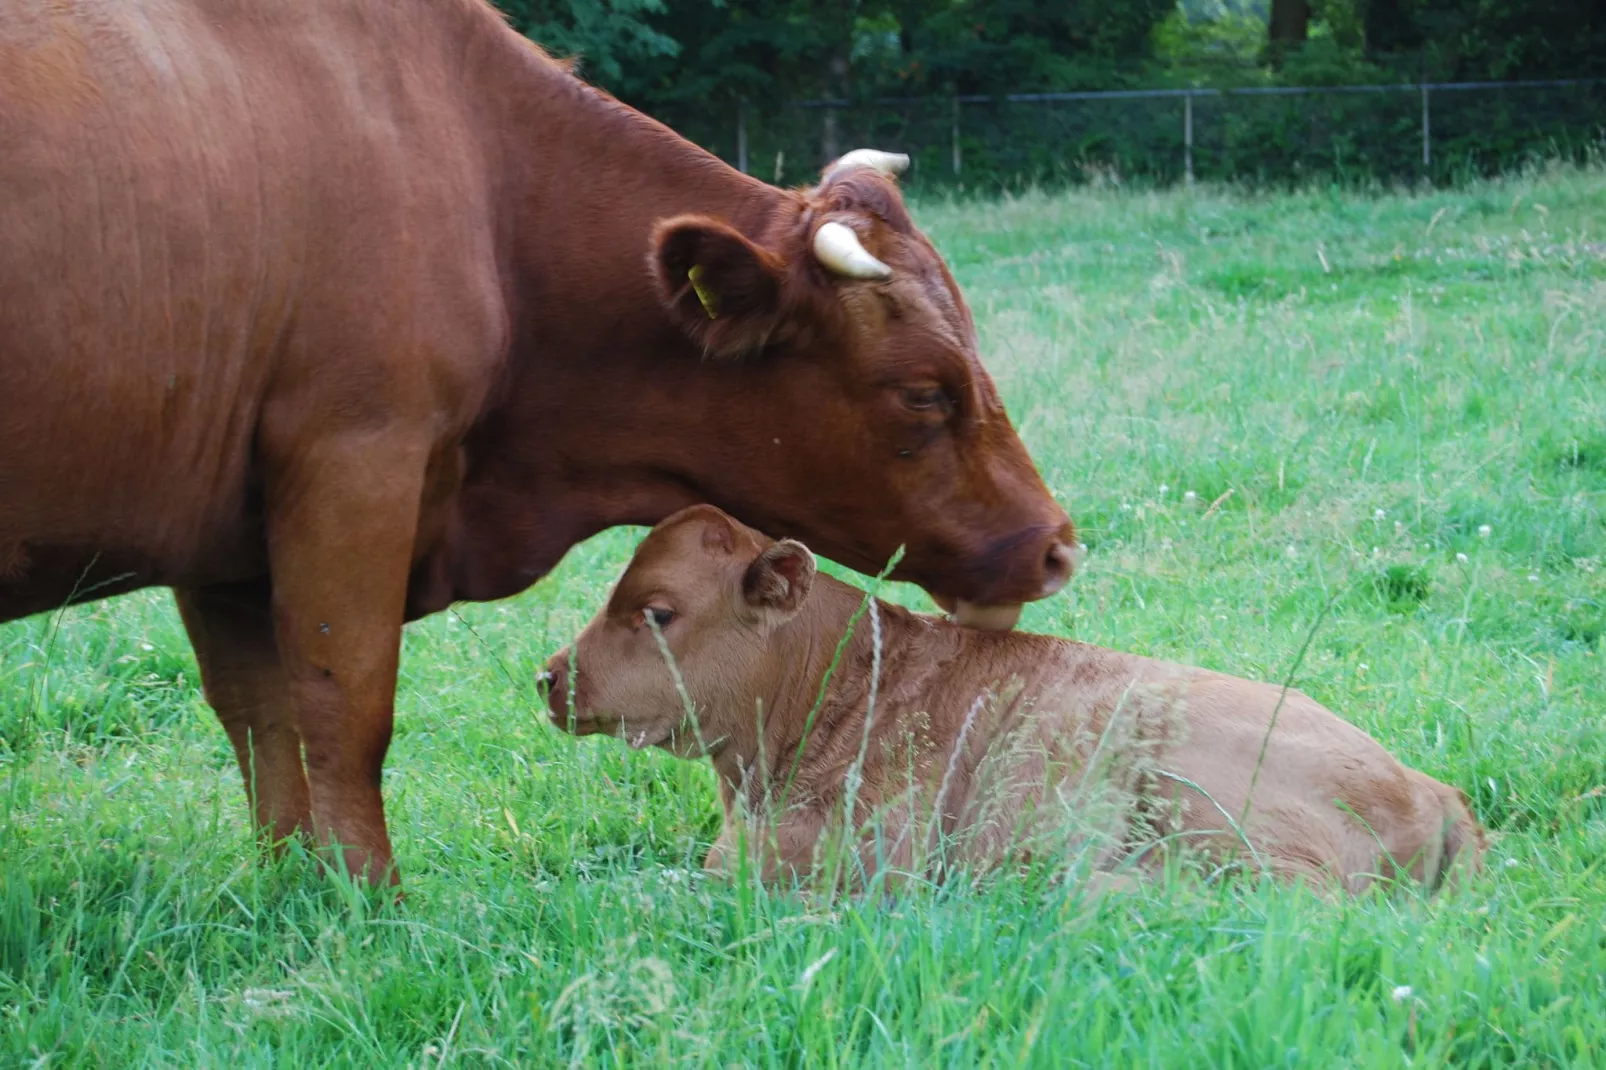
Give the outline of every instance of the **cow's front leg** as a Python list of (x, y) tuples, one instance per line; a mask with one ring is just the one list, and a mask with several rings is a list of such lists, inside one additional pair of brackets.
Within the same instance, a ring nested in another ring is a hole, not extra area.
[(427, 450), (375, 430), (361, 435), (331, 436), (303, 444), (269, 471), (267, 522), (277, 641), (304, 749), (313, 827), (319, 841), (338, 852), (349, 872), (376, 883), (397, 881), (381, 798), (381, 770), (391, 734), (401, 628)]
[(175, 590), (178, 606), (200, 666), (206, 697), (227, 731), (239, 762), (258, 833), (275, 845), (297, 833), (310, 832), (310, 804), (295, 710), (275, 640), (268, 584), (258, 583)]

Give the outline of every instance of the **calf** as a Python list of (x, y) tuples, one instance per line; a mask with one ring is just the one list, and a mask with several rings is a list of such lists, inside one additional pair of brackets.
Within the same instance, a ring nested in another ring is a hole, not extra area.
[(806, 874), (822, 859), (821, 848), (845, 833), (866, 874), (940, 875), (949, 864), (985, 867), (1051, 850), (1088, 852), (1097, 868), (1151, 871), (1180, 854), (1216, 865), (1237, 863), (1320, 887), (1356, 890), (1407, 874), (1436, 888), (1454, 866), (1476, 867), (1484, 839), (1460, 792), (1400, 764), (1370, 737), (1299, 692), (1041, 635), (981, 632), (866, 598), (861, 591), (817, 572), (813, 554), (796, 540), (773, 541), (710, 506), (693, 506), (666, 519), (642, 542), (603, 610), (543, 673), (554, 723), (576, 734), (613, 733), (635, 747), (659, 746), (684, 757), (708, 756), (719, 776), (726, 822), (706, 861), (710, 869), (730, 868), (744, 849), (767, 879)]

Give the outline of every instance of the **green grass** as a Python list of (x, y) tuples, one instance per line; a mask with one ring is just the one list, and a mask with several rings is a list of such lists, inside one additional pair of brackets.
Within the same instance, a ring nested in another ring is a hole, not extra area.
[(1320, 901), (1303, 892), (1246, 883), (1162, 886), (1088, 907), (1050, 865), (983, 883), (838, 902), (705, 880), (697, 865), (719, 822), (711, 777), (703, 766), (562, 735), (544, 725), (529, 678), (593, 611), (638, 533), (613, 531), (576, 549), (553, 576), (519, 599), (444, 614), (409, 628), (385, 793), (408, 894), (402, 906), (378, 905), (297, 860), (262, 866), (249, 845), (242, 794), (227, 741), (197, 694), (195, 666), (167, 594), (154, 591), (0, 627), (0, 1065), (637, 1065), (1590, 1066), (1606, 1062), (1606, 172), (1554, 170), (1451, 192), (1408, 194), (1069, 193), (990, 203), (916, 206), (975, 305), (989, 362), (1047, 479), (1078, 521), (1093, 552), (1068, 595), (1028, 608), (1023, 626), (1255, 677), (1281, 679), (1315, 625), (1296, 684), (1375, 735), (1404, 760), (1467, 791), (1493, 832), (1488, 871), (1458, 895)]

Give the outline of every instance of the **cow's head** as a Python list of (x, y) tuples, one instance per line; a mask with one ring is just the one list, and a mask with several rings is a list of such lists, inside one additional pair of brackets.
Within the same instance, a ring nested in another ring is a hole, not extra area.
[(907, 550), (893, 576), (919, 584), (963, 620), (983, 626), (1011, 626), (1021, 603), (1050, 595), (1067, 583), (1073, 564), (1074, 530), (1036, 472), (979, 357), (974, 322), (952, 276), (932, 245), (912, 223), (892, 176), (908, 158), (861, 150), (839, 160), (814, 188), (794, 195), (755, 238), (712, 216), (679, 216), (658, 223), (650, 261), (664, 307), (709, 362), (742, 363), (749, 401), (719, 415), (708, 436), (730, 452), (718, 478), (699, 478), (696, 485), (711, 500), (776, 536), (792, 535), (860, 571), (878, 572), (901, 544)]

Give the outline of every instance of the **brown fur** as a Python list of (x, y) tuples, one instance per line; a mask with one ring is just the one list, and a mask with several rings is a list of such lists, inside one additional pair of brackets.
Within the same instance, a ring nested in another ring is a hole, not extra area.
[[(688, 756), (707, 752), (720, 777), (727, 820), (707, 864), (728, 869), (742, 841), (766, 876), (809, 872), (853, 796), (853, 836), (876, 815), (879, 841), (855, 840), (863, 872), (935, 873), (953, 862), (983, 868), (1045, 851), (1089, 850), (1102, 870), (1124, 863), (1148, 873), (1179, 853), (1329, 888), (1358, 889), (1406, 874), (1435, 888), (1454, 867), (1477, 867), (1484, 839), (1460, 792), (1401, 765), (1370, 737), (1299, 692), (1045, 636), (977, 632), (881, 603), (854, 630), (811, 726), (806, 727), (828, 665), (863, 594), (814, 570), (812, 555), (796, 541), (776, 542), (703, 505), (669, 517), (644, 540), (605, 608), (548, 667), (553, 722), (579, 733), (612, 732), (636, 746), (659, 745)], [(661, 631), (698, 715), (693, 725), (644, 614), (674, 612)], [(880, 669), (873, 719), (867, 719), (878, 629)]]
[[(310, 828), (378, 880), (391, 866), (378, 780), (390, 733), (401, 623), (459, 600), (506, 597), (541, 578), (575, 542), (613, 524), (654, 522), (693, 501), (714, 500), (760, 528), (800, 532), (841, 561), (873, 571), (907, 543), (901, 574), (944, 596), (1013, 603), (1043, 592), (1046, 548), (1072, 535), (1006, 418), (977, 354), (971, 319), (934, 250), (910, 225), (890, 181), (861, 173), (818, 190), (783, 192), (743, 175), (576, 77), (516, 34), (481, 0), (0, 0), (0, 621), (152, 584), (176, 587), (211, 700), (235, 742), (259, 820), (272, 835)], [(675, 217), (682, 231), (716, 235), (712, 285), (729, 287), (724, 320), (690, 317), (659, 221)], [(825, 218), (844, 220), (897, 275), (878, 284), (832, 278), (808, 251)], [(933, 380), (964, 393), (964, 417), (941, 422), (904, 406), (900, 388)]]

